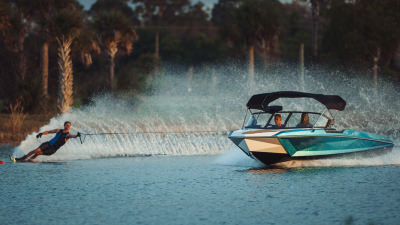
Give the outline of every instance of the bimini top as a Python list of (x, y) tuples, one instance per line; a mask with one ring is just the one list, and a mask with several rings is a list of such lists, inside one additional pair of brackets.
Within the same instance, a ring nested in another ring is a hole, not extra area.
[(255, 109), (264, 110), (269, 104), (277, 99), (282, 98), (312, 98), (318, 101), (323, 104), (329, 109), (333, 109), (337, 110), (342, 111), (344, 110), (346, 105), (346, 101), (341, 98), (342, 97), (336, 95), (332, 95), (314, 94), (301, 92), (285, 91), (276, 92), (253, 95), (249, 100), (247, 104), (248, 109)]

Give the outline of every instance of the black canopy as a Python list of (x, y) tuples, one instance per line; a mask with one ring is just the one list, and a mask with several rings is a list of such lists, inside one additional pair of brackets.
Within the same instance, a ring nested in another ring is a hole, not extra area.
[(323, 104), (329, 109), (333, 109), (341, 111), (345, 110), (346, 102), (341, 97), (336, 95), (332, 95), (314, 94), (301, 92), (285, 91), (277, 92), (268, 93), (253, 95), (247, 103), (247, 107), (250, 109), (255, 109), (264, 110), (267, 105), (277, 99), (282, 98), (312, 98), (318, 101)]

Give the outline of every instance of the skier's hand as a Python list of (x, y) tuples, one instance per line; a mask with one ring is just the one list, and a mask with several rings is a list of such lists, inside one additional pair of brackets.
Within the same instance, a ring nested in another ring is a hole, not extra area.
[(42, 138), (40, 137), (44, 134), (42, 133), (40, 133), (38, 134), (37, 134), (36, 138)]
[(79, 131), (76, 136), (77, 137), (81, 137), (81, 135)]

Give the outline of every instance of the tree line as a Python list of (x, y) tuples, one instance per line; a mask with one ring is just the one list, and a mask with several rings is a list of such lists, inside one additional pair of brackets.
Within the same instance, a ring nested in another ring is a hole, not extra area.
[(6, 113), (8, 104), (22, 98), (25, 112), (36, 113), (53, 111), (67, 112), (73, 104), (78, 105), (88, 103), (91, 97), (101, 92), (116, 92), (129, 90), (134, 93), (147, 91), (150, 78), (167, 69), (167, 65), (175, 65), (182, 70), (212, 64), (222, 64), (232, 62), (247, 66), (250, 78), (257, 71), (265, 71), (281, 62), (298, 64), (300, 46), (304, 46), (304, 56), (306, 64), (311, 67), (323, 65), (364, 70), (367, 77), (374, 70), (400, 80), (400, 0), (298, 0), (287, 4), (276, 0), (219, 0), (211, 9), (201, 2), (193, 3), (189, 0), (97, 0), (87, 11), (77, 0), (1, 0), (0, 5), (0, 110)]

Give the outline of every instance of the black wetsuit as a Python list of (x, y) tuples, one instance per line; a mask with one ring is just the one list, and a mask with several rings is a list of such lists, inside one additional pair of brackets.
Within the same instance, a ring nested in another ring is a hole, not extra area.
[(57, 135), (49, 141), (42, 144), (39, 147), (44, 155), (51, 155), (55, 153), (58, 149), (66, 143), (67, 138), (69, 134), (69, 132), (63, 133), (63, 130), (61, 130), (55, 134)]

